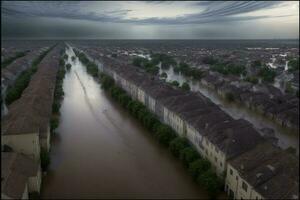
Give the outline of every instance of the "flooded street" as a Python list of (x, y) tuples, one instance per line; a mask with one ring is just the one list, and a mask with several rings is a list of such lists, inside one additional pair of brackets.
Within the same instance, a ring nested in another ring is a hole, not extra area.
[(187, 81), (191, 87), (191, 91), (199, 92), (203, 95), (210, 99), (213, 103), (217, 104), (221, 109), (235, 119), (240, 119), (240, 118), (244, 119), (248, 121), (258, 130), (264, 128), (273, 128), (275, 135), (278, 139), (278, 144), (281, 148), (285, 149), (291, 146), (297, 150), (297, 153), (299, 153), (299, 137), (297, 133), (292, 133), (288, 130), (275, 123), (261, 115), (234, 103), (229, 103), (223, 100), (216, 92), (211, 90), (204, 86), (198, 81), (192, 80), (189, 78), (187, 78), (179, 73), (174, 73), (173, 68), (171, 67), (167, 70), (162, 70), (160, 67), (160, 74), (165, 71), (168, 75), (166, 81), (170, 82), (175, 80), (179, 82), (180, 86), (183, 82)]
[(60, 110), (61, 114), (60, 123), (56, 135), (52, 137), (51, 154), (51, 162), (48, 173), (43, 179), (43, 185), (40, 197), (47, 199), (54, 198), (157, 198), (208, 198), (207, 194), (193, 182), (181, 163), (169, 153), (167, 149), (159, 144), (146, 130), (121, 107), (117, 104), (100, 88), (100, 84), (95, 81), (91, 76), (86, 73), (85, 68), (78, 60), (72, 61), (70, 57), (74, 55), (73, 51), (68, 50), (68, 62), (72, 64), (71, 70), (66, 73), (63, 85), (65, 96)]

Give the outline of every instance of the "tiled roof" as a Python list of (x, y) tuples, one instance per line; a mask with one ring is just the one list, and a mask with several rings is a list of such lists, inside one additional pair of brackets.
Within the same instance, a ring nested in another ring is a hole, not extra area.
[[(27, 134), (40, 132), (41, 133), (45, 133), (47, 127), (50, 120), (52, 110), (53, 94), (55, 86), (56, 74), (58, 69), (59, 53), (60, 48), (56, 47), (45, 57), (39, 65), (37, 72), (33, 75), (29, 84), (27, 88), (23, 92), (21, 98), (12, 103), (8, 108), (9, 112), (2, 120), (2, 134), (6, 135), (13, 134)], [(39, 136), (44, 136), (43, 134)]]

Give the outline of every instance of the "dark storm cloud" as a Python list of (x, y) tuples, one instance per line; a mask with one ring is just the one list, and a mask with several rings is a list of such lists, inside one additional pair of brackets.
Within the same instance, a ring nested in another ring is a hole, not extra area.
[[(233, 16), (225, 16), (227, 17), (222, 17), (198, 18), (191, 17), (189, 18), (185, 17), (173, 19), (163, 18), (158, 19), (156, 18), (150, 18), (143, 20), (134, 21), (132, 20), (128, 20), (128, 22), (136, 22), (140, 24), (160, 24), (171, 25), (190, 24), (202, 24), (215, 22), (219, 23), (226, 22), (243, 21), (261, 19), (271, 18), (270, 16), (241, 16), (237, 17)], [(272, 18), (274, 18), (287, 17), (292, 15), (281, 15), (276, 17), (272, 16)]]
[[(1, 18), (2, 25), (1, 32), (4, 38), (22, 37), (73, 38), (100, 38), (155, 39), (214, 38), (269, 38), (278, 37), (293, 38), (298, 37), (299, 33), (294, 17), (294, 22), (282, 23), (277, 23), (278, 20), (282, 22), (282, 19), (291, 19), (287, 17), (298, 15), (294, 12), (264, 12), (270, 9), (274, 9), (286, 6), (286, 2), (272, 1), (216, 1), (182, 2), (159, 1), (153, 2), (138, 2), (136, 7), (134, 2), (100, 2), (58, 1), (54, 2), (50, 1), (2, 1), (1, 13), (2, 19)], [(165, 11), (167, 13), (161, 13), (154, 8)], [(176, 8), (179, 8), (180, 12), (176, 12)], [(257, 11), (262, 11), (255, 14), (252, 14)]]
[[(16, 3), (4, 2), (2, 8), (3, 13), (6, 15), (18, 15), (42, 17), (56, 17), (68, 19), (75, 19), (95, 21), (108, 22), (147, 24), (147, 23), (152, 24), (194, 24), (209, 23), (217, 21), (229, 21), (252, 20), (264, 18), (268, 18), (270, 16), (257, 16), (237, 17), (233, 15), (246, 13), (276, 6), (282, 3), (278, 1), (268, 2), (262, 2), (245, 1), (241, 2), (198, 2), (197, 4), (205, 8), (203, 11), (195, 14), (188, 14), (180, 17), (168, 18), (162, 18), (154, 17), (146, 19), (125, 19), (122, 17), (132, 10), (125, 9), (99, 13), (91, 12), (84, 12), (84, 2), (72, 2), (72, 4), (65, 2), (34, 2), (28, 7), (28, 2), (20, 2)], [(154, 3), (173, 3), (161, 1), (159, 2), (151, 2)], [(287, 16), (286, 14), (281, 16)]]
[(197, 3), (201, 6), (205, 6), (206, 8), (201, 15), (206, 17), (211, 16), (225, 16), (239, 14), (246, 13), (259, 10), (265, 8), (269, 8), (280, 5), (282, 3), (284, 3), (284, 1), (228, 1), (224, 2), (224, 1), (214, 1), (210, 2), (199, 2)]

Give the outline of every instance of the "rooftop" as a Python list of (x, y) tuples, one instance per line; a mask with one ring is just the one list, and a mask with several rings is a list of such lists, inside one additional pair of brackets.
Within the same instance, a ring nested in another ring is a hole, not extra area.
[(9, 197), (19, 199), (22, 197), (26, 185), (29, 177), (36, 176), (38, 172), (39, 168), (39, 164), (22, 154), (20, 154), (12, 152), (1, 152), (1, 192), (8, 196)]
[(242, 178), (255, 188), (256, 191), (266, 198), (275, 199), (281, 199), (292, 198), (299, 195), (298, 187), (299, 179), (299, 164), (296, 157), (278, 148), (267, 142), (262, 142), (264, 143), (259, 144), (254, 148), (247, 152), (242, 154), (238, 157), (230, 161), (230, 163), (234, 168), (238, 170)]

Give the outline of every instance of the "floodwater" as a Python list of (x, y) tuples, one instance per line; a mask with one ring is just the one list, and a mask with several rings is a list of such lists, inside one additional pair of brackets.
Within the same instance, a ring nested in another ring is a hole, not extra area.
[(274, 134), (277, 139), (278, 137), (278, 144), (281, 148), (285, 149), (291, 146), (296, 149), (297, 153), (299, 153), (299, 135), (284, 128), (263, 116), (257, 113), (235, 103), (229, 103), (224, 100), (214, 91), (204, 86), (198, 81), (193, 80), (178, 73), (174, 73), (172, 66), (168, 70), (164, 70), (160, 68), (160, 74), (165, 71), (168, 75), (166, 81), (172, 81), (176, 80), (181, 84), (185, 81), (189, 83), (192, 91), (199, 92), (208, 98), (213, 102), (218, 105), (221, 109), (235, 119), (244, 119), (248, 121), (263, 135), (260, 129), (265, 128), (270, 128), (274, 130)]
[(73, 66), (66, 74), (63, 85), (65, 96), (61, 108), (61, 116), (57, 135), (53, 136), (51, 150), (51, 162), (48, 173), (43, 179), (41, 198), (47, 199), (52, 198), (58, 198), (62, 199), (71, 198), (165, 198), (208, 198), (207, 193), (194, 183), (180, 162), (170, 154), (168, 150), (153, 139), (149, 132), (144, 129), (137, 120), (133, 119), (130, 115), (112, 100), (107, 95), (100, 87), (99, 83), (86, 73), (85, 68), (77, 59), (73, 62), (69, 57), (75, 54), (68, 48), (69, 62)]
[(7, 114), (8, 112), (7, 106), (5, 102), (6, 92), (6, 86), (2, 86), (1, 89), (2, 90), (1, 93), (1, 118)]

